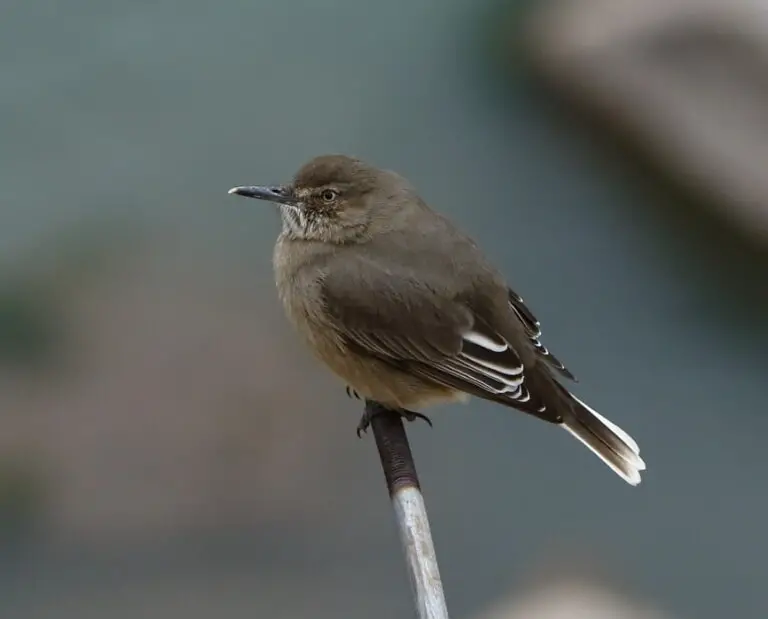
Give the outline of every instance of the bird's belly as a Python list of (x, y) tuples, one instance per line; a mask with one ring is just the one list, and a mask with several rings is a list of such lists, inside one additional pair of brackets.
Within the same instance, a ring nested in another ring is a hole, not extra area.
[(420, 378), (394, 368), (384, 362), (374, 358), (357, 354), (344, 347), (332, 354), (322, 354), (318, 355), (325, 364), (360, 396), (392, 408), (417, 409), (440, 403), (463, 399), (465, 395), (455, 390)]
[(278, 250), (276, 263), (276, 277), (281, 300), (288, 318), (315, 356), (363, 398), (370, 399), (388, 407), (411, 409), (447, 401), (462, 399), (463, 394), (453, 389), (417, 377), (397, 369), (374, 357), (360, 354), (347, 346), (343, 337), (328, 319), (322, 303), (318, 279), (311, 277), (302, 277), (300, 270), (286, 269), (283, 254)]

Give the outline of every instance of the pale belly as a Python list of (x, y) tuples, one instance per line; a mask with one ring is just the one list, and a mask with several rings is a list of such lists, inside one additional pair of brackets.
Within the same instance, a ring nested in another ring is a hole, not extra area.
[(317, 355), (330, 369), (359, 395), (364, 398), (373, 400), (391, 408), (418, 409), (441, 403), (466, 399), (467, 395), (455, 390), (420, 378), (394, 368), (382, 361), (369, 357), (356, 354), (342, 348), (331, 354), (321, 353)]

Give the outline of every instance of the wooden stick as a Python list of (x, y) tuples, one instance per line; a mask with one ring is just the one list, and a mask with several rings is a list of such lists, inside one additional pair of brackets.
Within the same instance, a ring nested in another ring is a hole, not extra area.
[(406, 558), (418, 619), (449, 619), (426, 509), (409, 443), (401, 417), (398, 413), (389, 410), (374, 402), (366, 402), (366, 412), (370, 420), (388, 489), (393, 505), (400, 535)]

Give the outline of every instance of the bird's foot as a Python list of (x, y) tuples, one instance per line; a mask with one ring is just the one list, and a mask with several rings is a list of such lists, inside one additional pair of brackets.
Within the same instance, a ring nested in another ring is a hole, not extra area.
[(357, 436), (361, 439), (361, 434), (366, 432), (371, 423), (372, 419), (379, 414), (396, 414), (410, 422), (420, 419), (424, 420), (431, 428), (433, 425), (431, 419), (424, 414), (404, 409), (389, 409), (376, 403), (366, 402), (365, 410), (356, 429)]
[(359, 400), (361, 399), (360, 395), (353, 389), (348, 385), (346, 387), (346, 393), (349, 398), (353, 397)]

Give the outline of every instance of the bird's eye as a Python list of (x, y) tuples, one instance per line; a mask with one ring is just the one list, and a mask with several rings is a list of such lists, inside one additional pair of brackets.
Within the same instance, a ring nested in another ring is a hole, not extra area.
[(324, 202), (329, 203), (335, 201), (338, 195), (337, 191), (330, 189), (326, 189), (321, 192), (321, 197)]

